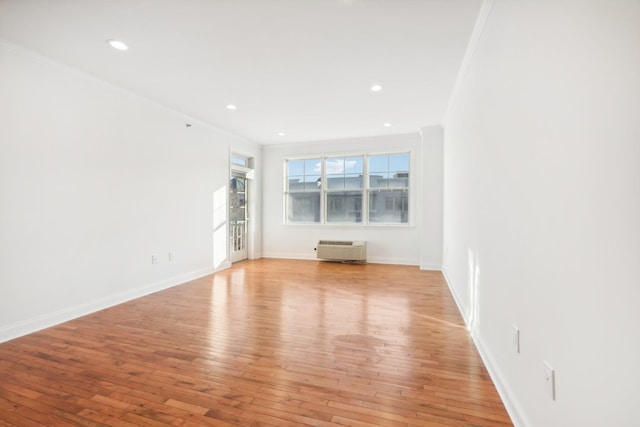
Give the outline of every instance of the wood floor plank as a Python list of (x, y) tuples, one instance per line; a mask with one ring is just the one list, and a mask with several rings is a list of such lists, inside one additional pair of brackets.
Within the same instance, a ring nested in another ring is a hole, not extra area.
[(441, 274), (408, 266), (378, 265), (353, 265), (323, 262), (264, 259), (239, 263), (227, 270), (4, 343), (0, 343), (0, 426), (170, 426), (195, 427), (218, 426), (291, 426), (494, 427), (513, 426), (466, 329)]

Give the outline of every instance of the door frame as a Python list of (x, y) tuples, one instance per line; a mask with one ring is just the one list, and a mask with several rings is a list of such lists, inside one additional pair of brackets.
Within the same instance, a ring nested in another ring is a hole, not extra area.
[[(254, 259), (254, 253), (253, 249), (255, 237), (255, 228), (253, 218), (253, 214), (255, 211), (255, 202), (254, 198), (255, 192), (255, 169), (253, 168), (254, 162), (254, 157), (230, 150), (229, 153), (229, 172), (228, 183), (230, 183), (236, 173), (245, 176), (245, 197), (246, 203), (245, 207), (246, 225), (246, 237), (247, 259)], [(231, 227), (231, 210), (230, 191), (230, 187), (226, 195), (229, 201), (227, 216), (229, 225), (227, 234), (228, 258), (231, 263), (240, 261), (232, 261)], [(236, 159), (245, 159), (244, 166), (233, 161)]]

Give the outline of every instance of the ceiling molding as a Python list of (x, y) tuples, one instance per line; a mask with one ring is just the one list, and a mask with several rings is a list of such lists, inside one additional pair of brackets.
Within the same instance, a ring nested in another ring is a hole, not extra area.
[(260, 144), (234, 132), (220, 127), (166, 105), (160, 102), (136, 92), (110, 82), (102, 78), (56, 60), (47, 56), (24, 47), (2, 38), (0, 38), (0, 47), (22, 56), (28, 60), (47, 66), (54, 67), (67, 73), (74, 75), (79, 78), (90, 81), (96, 84), (108, 87), (126, 96), (133, 98), (178, 117), (185, 121), (185, 123), (194, 124), (207, 128), (215, 132), (238, 140), (252, 147), (260, 147)]
[(460, 88), (466, 76), (469, 67), (477, 48), (478, 43), (481, 38), (487, 21), (492, 9), (495, 0), (483, 0), (472, 34), (457, 76), (443, 118), (442, 126), (445, 127), (452, 109), (455, 104)]

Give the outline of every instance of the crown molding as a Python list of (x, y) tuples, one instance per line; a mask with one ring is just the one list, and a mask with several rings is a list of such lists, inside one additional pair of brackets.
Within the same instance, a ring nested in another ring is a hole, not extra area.
[(495, 0), (483, 0), (474, 28), (471, 35), (470, 40), (457, 75), (455, 83), (444, 114), (442, 126), (445, 127), (452, 109), (455, 104), (461, 86), (466, 76), (467, 71), (475, 53), (478, 43), (481, 38), (488, 18), (491, 12)]

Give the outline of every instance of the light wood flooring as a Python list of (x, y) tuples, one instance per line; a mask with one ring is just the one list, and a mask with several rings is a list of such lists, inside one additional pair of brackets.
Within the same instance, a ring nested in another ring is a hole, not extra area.
[(468, 333), (440, 273), (421, 271), (415, 266), (353, 265), (326, 262), (265, 259), (238, 263), (230, 269), (42, 331), (0, 344), (0, 426), (282, 426), (289, 425), (336, 426), (409, 426), (499, 427), (512, 425)]

